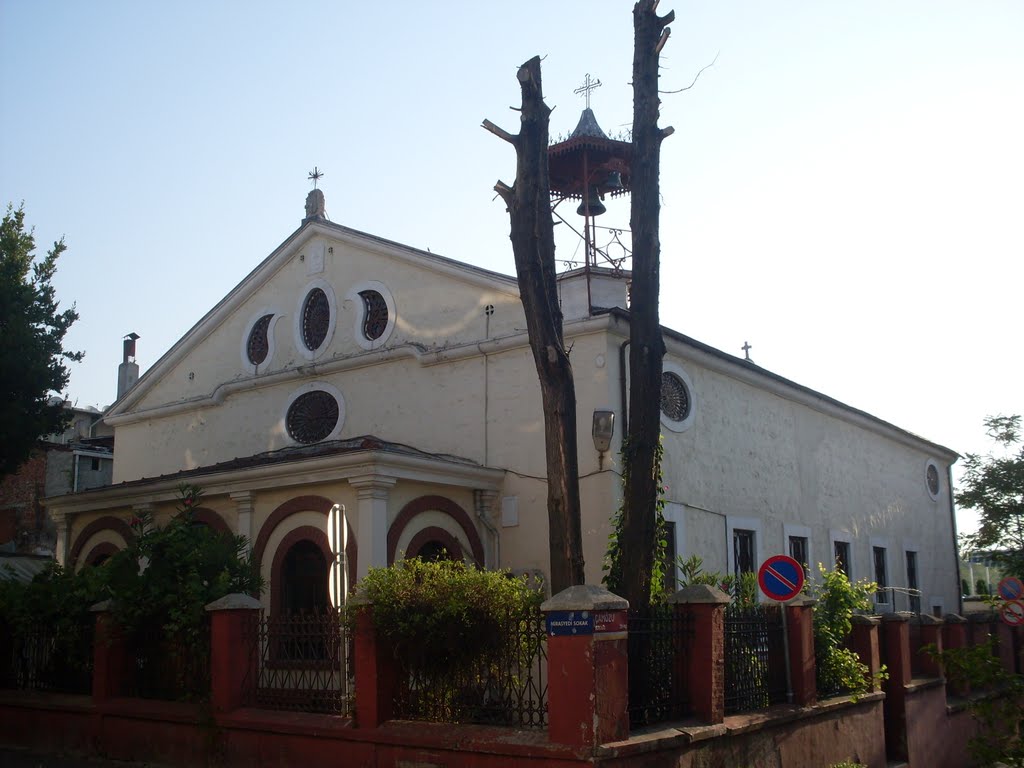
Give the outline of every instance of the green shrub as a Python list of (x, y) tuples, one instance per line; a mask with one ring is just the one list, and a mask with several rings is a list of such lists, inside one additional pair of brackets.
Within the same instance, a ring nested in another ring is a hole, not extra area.
[[(863, 580), (851, 583), (845, 574), (837, 568), (828, 572), (820, 562), (818, 566), (822, 584), (805, 586), (805, 592), (815, 599), (813, 623), (818, 692), (822, 694), (833, 694), (837, 692), (848, 692), (856, 695), (870, 690), (869, 669), (852, 650), (844, 647), (852, 630), (851, 619), (854, 613), (862, 613), (871, 610), (871, 597), (877, 588), (874, 583)], [(884, 669), (879, 671), (879, 681), (886, 677)]]
[[(509, 620), (537, 613), (543, 594), (528, 587), (525, 577), (514, 578), (503, 572), (481, 570), (457, 561), (426, 562), (417, 558), (403, 560), (387, 568), (371, 569), (359, 584), (360, 594), (372, 603), (375, 630), (378, 637), (400, 658), (415, 658), (420, 665), (439, 670), (473, 663), (478, 659), (500, 649), (507, 637), (506, 627)], [(350, 622), (359, 609), (358, 603), (349, 616)]]

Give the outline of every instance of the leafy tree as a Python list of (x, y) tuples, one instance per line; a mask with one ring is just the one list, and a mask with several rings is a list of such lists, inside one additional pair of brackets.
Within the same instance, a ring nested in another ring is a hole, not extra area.
[(1000, 449), (996, 454), (967, 454), (961, 491), (955, 495), (959, 507), (976, 510), (979, 514), (979, 529), (966, 539), (974, 550), (989, 550), (993, 560), (1012, 573), (1024, 575), (1024, 442), (1021, 437), (1021, 415), (1004, 416), (988, 416), (984, 422), (987, 433)]
[(35, 243), (32, 230), (25, 230), (23, 205), (16, 209), (9, 204), (0, 229), (0, 431), (4, 436), (0, 450), (0, 476), (13, 472), (29, 455), (36, 442), (41, 436), (63, 430), (69, 418), (60, 404), (52, 404), (47, 400), (51, 392), (59, 392), (67, 385), (70, 375), (65, 361), (80, 361), (84, 353), (64, 351), (63, 340), (68, 329), (79, 318), (74, 306), (61, 311), (51, 282), (56, 271), (57, 260), (66, 248), (62, 237), (41, 261), (34, 258)]

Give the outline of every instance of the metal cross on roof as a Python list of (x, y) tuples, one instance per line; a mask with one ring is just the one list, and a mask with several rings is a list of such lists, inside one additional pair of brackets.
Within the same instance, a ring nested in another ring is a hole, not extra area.
[(745, 359), (749, 362), (751, 359), (749, 353), (750, 349), (752, 349), (752, 344), (751, 346), (746, 340), (742, 348), (745, 354)]
[(308, 179), (314, 181), (314, 189), (316, 189), (318, 180), (325, 175), (323, 172), (319, 171), (318, 167), (315, 166), (313, 170), (308, 175)]
[(601, 81), (598, 79), (591, 79), (589, 72), (585, 76), (584, 84), (580, 87), (574, 90), (574, 94), (581, 94), (585, 97), (586, 103), (586, 108), (590, 110), (590, 96), (591, 92), (602, 85)]

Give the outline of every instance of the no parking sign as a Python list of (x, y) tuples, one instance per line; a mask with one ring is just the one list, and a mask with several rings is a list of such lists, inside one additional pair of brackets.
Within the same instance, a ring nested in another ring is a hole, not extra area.
[(804, 583), (804, 573), (802, 565), (793, 558), (786, 555), (777, 555), (767, 559), (761, 566), (758, 572), (758, 583), (762, 592), (771, 599), (781, 602), (788, 601), (800, 593)]

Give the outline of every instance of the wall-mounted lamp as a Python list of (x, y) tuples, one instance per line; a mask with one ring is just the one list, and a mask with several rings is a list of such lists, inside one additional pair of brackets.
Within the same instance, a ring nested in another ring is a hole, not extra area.
[(599, 467), (602, 467), (604, 454), (609, 450), (614, 432), (614, 425), (615, 415), (613, 411), (609, 410), (598, 409), (593, 412), (593, 418), (592, 435), (595, 449), (599, 452)]

